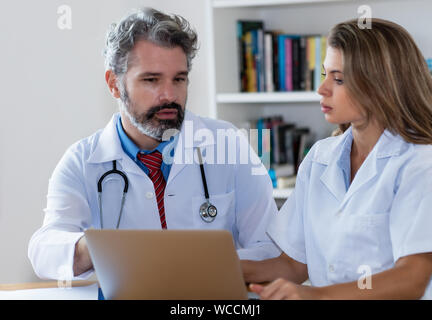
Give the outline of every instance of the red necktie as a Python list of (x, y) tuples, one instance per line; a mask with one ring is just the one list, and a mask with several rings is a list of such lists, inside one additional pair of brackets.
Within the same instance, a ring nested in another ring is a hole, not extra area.
[(164, 206), (164, 192), (166, 183), (161, 170), (162, 158), (162, 154), (158, 151), (154, 151), (153, 153), (144, 155), (145, 154), (138, 153), (137, 158), (150, 170), (148, 175), (152, 181), (154, 186), (157, 202), (162, 229), (167, 229)]

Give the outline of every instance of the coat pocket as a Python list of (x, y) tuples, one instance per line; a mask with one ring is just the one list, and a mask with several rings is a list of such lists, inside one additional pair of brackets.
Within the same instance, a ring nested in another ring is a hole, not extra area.
[(215, 218), (212, 222), (207, 222), (201, 217), (200, 212), (200, 208), (202, 204), (206, 202), (205, 196), (196, 196), (192, 198), (192, 202), (193, 218), (194, 227), (201, 229), (225, 229), (231, 231), (235, 220), (235, 190), (225, 194), (220, 194), (210, 195), (209, 200), (211, 204), (217, 208), (217, 214)]

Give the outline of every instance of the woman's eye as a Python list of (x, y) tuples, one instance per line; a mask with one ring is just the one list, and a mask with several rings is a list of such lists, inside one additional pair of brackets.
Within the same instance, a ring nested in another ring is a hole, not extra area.
[(345, 82), (341, 79), (334, 79), (334, 81), (339, 85), (341, 85)]

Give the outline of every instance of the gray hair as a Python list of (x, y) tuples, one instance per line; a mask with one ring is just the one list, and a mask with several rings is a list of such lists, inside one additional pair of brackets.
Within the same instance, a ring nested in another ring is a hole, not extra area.
[(106, 44), (104, 52), (106, 70), (112, 70), (118, 77), (123, 75), (128, 71), (129, 54), (138, 40), (146, 40), (163, 47), (172, 48), (180, 46), (186, 55), (188, 71), (191, 69), (191, 63), (198, 49), (197, 44), (197, 34), (191, 27), (188, 21), (179, 15), (168, 15), (151, 8), (143, 8), (125, 17), (117, 24), (112, 24), (106, 38)]

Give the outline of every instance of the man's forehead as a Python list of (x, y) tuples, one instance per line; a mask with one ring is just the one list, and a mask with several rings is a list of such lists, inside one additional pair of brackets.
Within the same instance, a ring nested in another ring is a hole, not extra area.
[(158, 73), (163, 73), (168, 71), (171, 73), (184, 73), (188, 71), (187, 64), (187, 58), (182, 48), (178, 46), (170, 48), (157, 45), (145, 40), (140, 40), (134, 47), (129, 54), (128, 59), (128, 70), (133, 67), (139, 73), (147, 72)]

